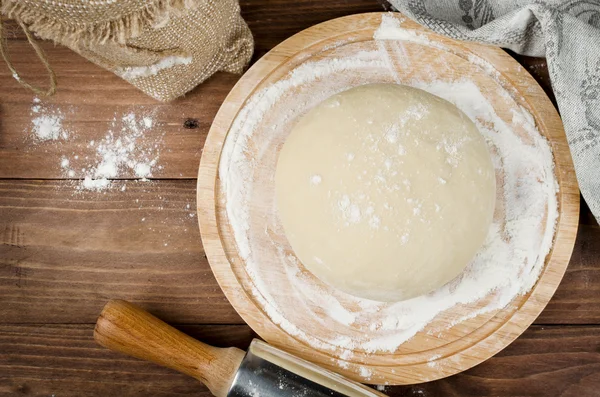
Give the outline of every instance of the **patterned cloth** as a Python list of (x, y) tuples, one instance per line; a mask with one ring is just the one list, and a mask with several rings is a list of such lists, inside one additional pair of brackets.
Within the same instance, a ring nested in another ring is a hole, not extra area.
[(548, 67), (552, 84), (564, 125), (572, 155), (581, 192), (596, 219), (600, 224), (600, 0), (573, 0), (569, 1), (545, 0), (388, 0), (402, 13), (436, 32), (456, 39), (474, 41), (508, 48), (520, 54), (547, 58)]

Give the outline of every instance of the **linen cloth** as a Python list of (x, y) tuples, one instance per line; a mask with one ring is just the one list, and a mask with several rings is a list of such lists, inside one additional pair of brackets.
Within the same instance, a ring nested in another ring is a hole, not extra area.
[(600, 0), (551, 1), (545, 0), (388, 0), (391, 4), (408, 17), (440, 34), (460, 40), (474, 41), (504, 47), (523, 55), (538, 57), (546, 57), (552, 85), (564, 125), (581, 192), (596, 219), (600, 224)]

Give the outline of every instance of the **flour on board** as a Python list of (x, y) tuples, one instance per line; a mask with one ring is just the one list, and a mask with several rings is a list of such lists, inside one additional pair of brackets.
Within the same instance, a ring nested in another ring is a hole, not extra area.
[[(468, 316), (447, 319), (444, 324), (450, 326), (484, 313), (502, 309), (518, 296), (527, 293), (536, 283), (552, 245), (558, 213), (557, 184), (550, 145), (540, 134), (530, 113), (515, 102), (510, 94), (500, 96), (499, 100), (507, 101), (506, 107), (519, 109), (507, 120), (499, 116), (489, 98), (469, 79), (454, 79), (438, 76), (433, 68), (428, 79), (405, 78), (402, 83), (422, 89), (452, 102), (475, 123), (487, 142), (499, 180), (498, 210), (484, 245), (462, 275), (432, 293), (402, 302), (390, 303), (373, 302), (347, 295), (326, 285), (305, 270), (280, 239), (272, 238), (270, 248), (262, 244), (265, 229), (283, 233), (275, 215), (275, 207), (272, 201), (272, 213), (251, 217), (252, 212), (269, 204), (251, 205), (257, 186), (252, 185), (256, 171), (275, 168), (261, 163), (273, 141), (260, 141), (260, 148), (252, 147), (260, 140), (252, 138), (264, 129), (261, 123), (266, 118), (277, 127), (270, 130), (270, 140), (285, 125), (322, 100), (352, 86), (375, 82), (395, 82), (400, 77), (392, 71), (381, 46), (375, 51), (362, 51), (359, 57), (331, 57), (313, 61), (306, 61), (280, 80), (263, 88), (249, 99), (234, 121), (224, 144), (219, 166), (222, 200), (243, 265), (252, 282), (249, 292), (272, 321), (289, 334), (316, 349), (329, 351), (341, 366), (348, 366), (355, 350), (371, 353), (391, 353), (433, 322), (440, 313), (451, 317), (451, 308), (457, 305), (476, 307)], [(440, 46), (419, 33), (403, 29), (394, 17), (385, 14), (374, 39), (410, 41), (423, 47), (424, 53)], [(353, 197), (340, 197), (335, 208), (346, 222), (372, 222), (367, 207), (359, 207)], [(272, 271), (269, 261), (283, 265), (287, 279), (282, 284), (269, 282)], [(324, 327), (329, 331), (318, 336), (304, 328), (309, 315), (315, 327)], [(442, 142), (440, 148), (451, 156), (455, 148)], [(271, 111), (276, 105), (280, 111), (285, 103), (289, 113)], [(301, 88), (309, 85), (313, 91), (303, 96)], [(352, 161), (355, 155), (350, 152), (342, 162)], [(259, 218), (263, 229), (254, 227), (255, 218)], [(399, 237), (400, 243), (408, 243), (407, 234)], [(395, 140), (393, 132), (383, 139)], [(446, 203), (438, 203), (435, 208), (442, 208)], [(260, 153), (251, 158), (248, 153)], [(408, 182), (402, 188), (411, 189)], [(420, 212), (416, 202), (414, 211)]]
[(66, 168), (67, 174), (71, 177), (84, 177), (79, 189), (94, 190), (102, 190), (110, 186), (112, 179), (117, 179), (126, 172), (131, 173), (141, 180), (145, 180), (152, 175), (152, 171), (157, 165), (159, 154), (159, 148), (158, 143), (149, 141), (149, 132), (154, 124), (152, 117), (139, 115), (133, 112), (114, 117), (105, 136), (98, 142), (92, 141), (88, 144), (89, 148), (94, 149), (97, 157), (90, 164), (79, 172), (72, 168)]

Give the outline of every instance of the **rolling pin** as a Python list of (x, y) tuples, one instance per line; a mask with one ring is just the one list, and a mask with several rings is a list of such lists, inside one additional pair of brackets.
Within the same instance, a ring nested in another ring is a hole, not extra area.
[(337, 374), (271, 346), (257, 339), (253, 340), (247, 352), (234, 348), (219, 348), (207, 345), (177, 330), (135, 305), (121, 300), (113, 300), (106, 304), (97, 321), (94, 332), (95, 341), (106, 348), (148, 361), (179, 371), (200, 381), (217, 397), (291, 397), (302, 396), (319, 397), (323, 396), (334, 397), (348, 396), (357, 397), (375, 397), (384, 395), (364, 385), (347, 379)]

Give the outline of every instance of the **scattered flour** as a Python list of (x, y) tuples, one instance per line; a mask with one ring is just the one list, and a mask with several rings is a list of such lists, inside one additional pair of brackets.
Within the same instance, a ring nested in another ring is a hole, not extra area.
[[(551, 149), (546, 139), (541, 136), (530, 113), (516, 104), (511, 95), (501, 95), (508, 108), (519, 108), (510, 121), (500, 117), (488, 99), (471, 80), (442, 79), (432, 70), (430, 80), (405, 78), (402, 83), (426, 90), (453, 103), (473, 120), (488, 143), (498, 177), (498, 203), (494, 221), (483, 247), (459, 277), (432, 293), (402, 302), (382, 303), (356, 298), (331, 288), (306, 271), (291, 252), (284, 238), (277, 237), (284, 232), (276, 219), (274, 202), (265, 202), (265, 197), (252, 182), (259, 170), (274, 170), (276, 159), (269, 151), (256, 148), (257, 142), (269, 148), (277, 138), (273, 131), (287, 131), (282, 127), (322, 100), (347, 88), (369, 82), (395, 82), (400, 78), (391, 69), (380, 46), (377, 51), (364, 51), (358, 56), (306, 61), (280, 80), (264, 88), (251, 97), (235, 119), (224, 144), (219, 167), (220, 193), (243, 266), (250, 280), (244, 286), (273, 322), (289, 334), (316, 349), (330, 352), (344, 369), (351, 365), (367, 381), (373, 374), (350, 361), (356, 351), (378, 354), (393, 353), (418, 332), (435, 324), (436, 333), (475, 316), (504, 308), (516, 297), (527, 293), (536, 283), (552, 245), (558, 212), (556, 180)], [(439, 47), (420, 34), (401, 28), (400, 21), (386, 14), (374, 37), (378, 40), (399, 40), (416, 42), (424, 47)], [(350, 197), (341, 197), (336, 207), (347, 222), (354, 222), (369, 214), (360, 210)], [(288, 278), (282, 284), (270, 282), (274, 265), (283, 266)], [(471, 310), (467, 317), (449, 309), (459, 304)], [(281, 106), (284, 101), (290, 110), (289, 115), (271, 111), (275, 105)], [(255, 135), (268, 130), (268, 139), (253, 139)], [(312, 315), (312, 328), (306, 329), (306, 314)], [(440, 148), (452, 154), (453, 147), (443, 144)], [(408, 243), (409, 235), (399, 236), (400, 243)], [(300, 91), (305, 86), (311, 87), (310, 95)], [(248, 156), (251, 146), (258, 156)], [(355, 155), (348, 153), (347, 160), (351, 162)], [(442, 312), (444, 321), (435, 321)], [(427, 364), (437, 365), (437, 357)], [(250, 211), (265, 211), (257, 214)]]
[(39, 99), (40, 98), (34, 98), (32, 108), (31, 106), (32, 124), (32, 128), (33, 138), (35, 142), (52, 141), (62, 139), (67, 139), (69, 135), (67, 130), (63, 126), (64, 114), (60, 109), (43, 105)]
[[(139, 180), (147, 180), (157, 166), (160, 150), (159, 145), (162, 134), (156, 139), (150, 139), (147, 133), (156, 127), (154, 117), (146, 112), (139, 114), (135, 112), (129, 112), (122, 114), (116, 114), (109, 126), (103, 139), (98, 141), (92, 140), (88, 142), (87, 147), (93, 149), (96, 153), (95, 159), (74, 152), (61, 155), (60, 166), (66, 178), (81, 180), (77, 188), (87, 190), (102, 190), (111, 186), (111, 179), (119, 179), (125, 171), (131, 171)], [(60, 108), (44, 104), (39, 98), (34, 98), (31, 108), (33, 140), (37, 143), (69, 139), (70, 135), (63, 125), (64, 113)], [(121, 190), (126, 190), (125, 185), (121, 185)]]
[(258, 386), (255, 386), (252, 381), (249, 381), (249, 387), (250, 397), (260, 397), (260, 394)]
[(440, 43), (431, 40), (425, 35), (412, 30), (402, 28), (401, 24), (403, 20), (387, 14), (382, 15), (382, 22), (378, 29), (375, 32), (373, 37), (377, 40), (393, 40), (406, 41), (443, 49), (446, 47)]
[(311, 185), (318, 185), (321, 183), (322, 179), (322, 178), (320, 175), (316, 174), (311, 176), (310, 181)]
[(488, 61), (473, 54), (469, 54), (468, 59), (470, 63), (477, 65), (483, 69), (489, 75), (493, 77), (497, 80), (501, 80), (501, 75), (499, 71)]
[(372, 374), (372, 370), (363, 366), (362, 366), (360, 367), (359, 368), (359, 375), (363, 378), (367, 380), (371, 378)]
[(440, 354), (435, 354), (429, 358), (427, 363), (428, 367), (432, 368), (436, 368), (439, 365), (437, 361), (439, 359), (442, 357)]
[(359, 204), (355, 203), (350, 200), (349, 196), (345, 195), (339, 200), (337, 205), (340, 212), (340, 214), (346, 225), (353, 224), (360, 222), (362, 218), (362, 213)]
[[(62, 160), (61, 165), (69, 177), (84, 177), (79, 188), (89, 190), (102, 190), (108, 188), (111, 184), (111, 179), (118, 179), (122, 172), (129, 170), (133, 172), (138, 179), (145, 180), (152, 175), (152, 170), (156, 166), (159, 155), (158, 143), (149, 143), (147, 137), (144, 137), (154, 124), (153, 118), (149, 116), (141, 116), (131, 112), (119, 117), (115, 116), (105, 137), (100, 142), (90, 141), (88, 147), (95, 148), (97, 156), (97, 162), (82, 169), (80, 174), (73, 168), (69, 167), (70, 162), (67, 157)], [(126, 190), (124, 185), (121, 190)], [(80, 156), (74, 156), (77, 160)]]

